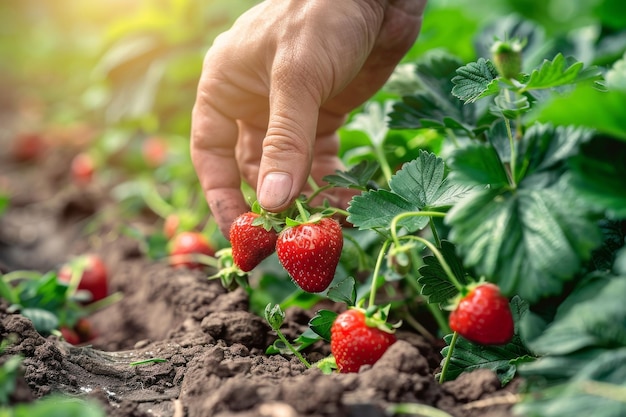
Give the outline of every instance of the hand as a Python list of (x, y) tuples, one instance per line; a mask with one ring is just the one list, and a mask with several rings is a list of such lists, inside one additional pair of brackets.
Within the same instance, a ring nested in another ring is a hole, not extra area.
[[(192, 160), (210, 208), (225, 236), (234, 217), (250, 209), (240, 190), (242, 179), (256, 190), (259, 203), (265, 210), (276, 212), (286, 209), (305, 189), (309, 174), (320, 185), (322, 177), (343, 168), (338, 156), (337, 129), (344, 123), (346, 115), (380, 89), (417, 37), (426, 0), (266, 0), (241, 15), (229, 31), (218, 36), (206, 55), (192, 116), (191, 145)], [(336, 206), (346, 206), (352, 194), (343, 192), (330, 201)]]

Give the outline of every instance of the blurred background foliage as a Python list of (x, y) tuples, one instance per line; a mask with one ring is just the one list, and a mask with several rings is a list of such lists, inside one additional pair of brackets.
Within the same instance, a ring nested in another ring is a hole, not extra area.
[[(204, 53), (216, 35), (228, 28), (239, 14), (257, 2), (250, 0), (112, 0), (104, 2), (85, 2), (78, 0), (23, 0), (0, 3), (0, 67), (3, 89), (11, 90), (19, 105), (36, 107), (38, 120), (27, 119), (29, 123), (75, 123), (80, 121), (104, 127), (120, 125), (152, 132), (163, 131), (186, 136), (189, 129), (189, 116)], [(420, 38), (405, 60), (410, 61), (435, 50), (445, 50), (467, 62), (486, 51), (493, 38), (484, 34), (487, 27), (497, 36), (507, 35), (499, 29), (506, 27), (511, 16), (518, 15), (540, 27), (537, 33), (546, 48), (557, 48), (588, 64), (606, 64), (612, 62), (624, 52), (626, 45), (626, 16), (622, 11), (622, 0), (508, 0), (504, 1), (430, 0)]]
[[(61, 137), (80, 132), (105, 142), (102, 147), (110, 152), (148, 135), (159, 135), (172, 142), (183, 152), (187, 149), (191, 110), (204, 54), (216, 36), (230, 26), (237, 16), (257, 2), (252, 0), (111, 0), (104, 2), (86, 2), (79, 0), (22, 0), (0, 2), (0, 105), (3, 114), (12, 109), (19, 115), (6, 121), (13, 130), (44, 130)], [(553, 58), (553, 50), (574, 56), (583, 63), (608, 66), (622, 56), (626, 48), (626, 14), (622, 13), (623, 0), (500, 0), (430, 0), (419, 39), (406, 57), (404, 62), (412, 63), (429, 54), (445, 51), (467, 62), (489, 54), (488, 49), (495, 38), (525, 36), (537, 46), (534, 55), (525, 57), (525, 65), (532, 66), (544, 58)], [(405, 77), (403, 85), (400, 66), (395, 82), (373, 99), (382, 102), (411, 88), (411, 78)], [(344, 133), (342, 152), (346, 152), (365, 139)], [(392, 134), (388, 143), (393, 144), (415, 138), (404, 133)], [(413, 144), (420, 147), (428, 138), (422, 137)]]

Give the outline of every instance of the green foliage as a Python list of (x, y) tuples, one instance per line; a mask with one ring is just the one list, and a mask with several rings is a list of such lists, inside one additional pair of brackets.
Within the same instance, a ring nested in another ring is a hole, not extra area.
[(95, 403), (78, 398), (74, 398), (57, 395), (51, 395), (31, 403), (23, 404), (19, 404), (9, 409), (0, 408), (0, 417), (103, 417), (106, 415), (103, 409)]
[[(447, 208), (469, 191), (469, 187), (454, 183), (446, 178), (443, 160), (430, 153), (420, 151), (420, 157), (404, 165), (389, 181), (389, 190), (383, 189), (369, 191), (359, 196), (354, 197), (348, 209), (350, 214), (348, 221), (361, 229), (388, 229), (394, 217), (403, 213)], [(405, 228), (410, 232), (421, 229), (427, 225), (429, 217), (419, 216), (409, 216), (398, 221), (398, 225)]]
[(38, 332), (47, 335), (64, 324), (72, 327), (76, 320), (85, 314), (84, 309), (78, 302), (80, 294), (69, 294), (68, 289), (68, 284), (58, 280), (56, 273), (52, 272), (42, 274), (30, 271), (16, 271), (0, 277), (0, 295), (11, 303), (10, 310), (19, 312), (30, 319)]
[[(438, 259), (434, 255), (430, 255), (423, 258), (424, 266), (419, 268), (419, 275), (418, 282), (422, 287), (421, 294), (426, 297), (429, 303), (434, 304), (446, 304), (457, 296), (458, 290), (447, 277)], [(441, 254), (459, 282), (464, 285), (468, 284), (472, 281), (467, 275), (461, 259), (457, 256), (454, 244), (449, 241), (443, 240), (439, 249)]]

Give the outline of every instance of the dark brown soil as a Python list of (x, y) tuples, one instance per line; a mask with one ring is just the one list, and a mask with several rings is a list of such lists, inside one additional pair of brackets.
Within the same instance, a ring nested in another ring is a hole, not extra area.
[[(91, 319), (99, 335), (90, 346), (74, 347), (53, 336), (44, 338), (35, 331), (30, 321), (18, 313), (8, 313), (6, 302), (0, 303), (0, 332), (3, 339), (14, 334), (15, 340), (0, 360), (14, 354), (23, 354), (23, 373), (12, 401), (29, 401), (56, 392), (95, 398), (105, 406), (109, 417), (171, 416), (176, 417), (243, 416), (386, 416), (390, 404), (417, 403), (436, 407), (454, 416), (509, 417), (516, 383), (503, 388), (491, 371), (478, 371), (441, 385), (433, 377), (440, 362), (439, 347), (410, 331), (400, 331), (398, 340), (374, 366), (363, 368), (360, 373), (324, 375), (318, 368), (306, 369), (294, 356), (266, 355), (264, 349), (277, 338), (263, 320), (249, 311), (247, 294), (241, 288), (228, 293), (218, 281), (208, 280), (203, 272), (172, 268), (163, 262), (150, 261), (143, 255), (138, 242), (122, 234), (119, 227), (124, 216), (101, 215), (103, 207), (111, 207), (107, 191), (97, 184), (83, 190), (67, 182), (67, 155), (52, 154), (35, 164), (15, 164), (0, 155), (0, 177), (12, 192), (12, 207), (0, 219), (0, 272), (18, 269), (52, 270), (75, 254), (94, 252), (101, 255), (109, 268), (112, 291), (120, 291), (124, 296), (122, 300), (94, 314)], [(286, 333), (293, 338), (303, 329), (314, 312), (292, 308), (287, 311)], [(311, 362), (328, 355), (328, 346), (318, 343), (304, 352)], [(158, 357), (166, 362), (130, 366), (130, 362)], [(155, 219), (146, 216), (135, 227), (152, 228)]]

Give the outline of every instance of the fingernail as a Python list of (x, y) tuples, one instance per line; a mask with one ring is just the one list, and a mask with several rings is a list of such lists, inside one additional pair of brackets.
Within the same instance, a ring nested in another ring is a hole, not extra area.
[(292, 180), (290, 175), (285, 173), (268, 173), (265, 177), (261, 185), (258, 197), (259, 203), (266, 209), (270, 210), (278, 207), (284, 204), (289, 199), (292, 186)]

